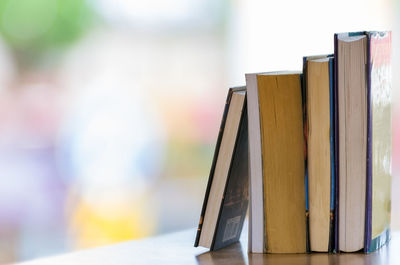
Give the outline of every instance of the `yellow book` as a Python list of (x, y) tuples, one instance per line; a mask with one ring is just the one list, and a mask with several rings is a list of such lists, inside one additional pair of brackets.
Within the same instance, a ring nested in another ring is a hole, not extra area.
[(302, 98), (300, 72), (276, 72), (260, 74), (246, 74), (246, 83), (248, 94), (249, 146), (250, 163), (251, 209), (249, 251), (257, 253), (306, 253), (306, 227), (305, 204), (305, 175)]
[(333, 56), (312, 56), (304, 58), (304, 71), (306, 98), (307, 120), (307, 158), (308, 180), (308, 199), (309, 221), (309, 233), (310, 251), (324, 252), (333, 251), (334, 245), (334, 194), (335, 181), (334, 166), (334, 119), (333, 88)]

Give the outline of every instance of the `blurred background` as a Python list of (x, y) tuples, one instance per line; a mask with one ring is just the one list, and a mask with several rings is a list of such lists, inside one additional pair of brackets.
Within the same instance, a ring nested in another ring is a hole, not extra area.
[[(333, 53), (333, 32), (392, 29), (393, 35), (393, 190), (400, 190), (400, 74), (400, 37), (400, 0), (338, 0), (331, 2), (316, 0), (295, 1), (185, 0), (158, 0), (136, 1), (110, 0), (0, 0), (0, 264), (13, 262), (195, 227), (199, 216), (228, 87), (245, 84), (244, 73), (275, 70), (301, 70), (302, 55)], [(400, 229), (400, 194), (393, 191), (392, 213), (393, 229)]]

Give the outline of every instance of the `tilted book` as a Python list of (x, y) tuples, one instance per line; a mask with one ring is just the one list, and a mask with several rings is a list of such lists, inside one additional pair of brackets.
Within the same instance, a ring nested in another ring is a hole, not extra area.
[(238, 241), (240, 236), (247, 211), (249, 192), (248, 184), (249, 180), (248, 171), (248, 135), (246, 97), (246, 90), (244, 87), (230, 89), (227, 98), (211, 168), (197, 233), (194, 247), (201, 246), (216, 250), (222, 248)]

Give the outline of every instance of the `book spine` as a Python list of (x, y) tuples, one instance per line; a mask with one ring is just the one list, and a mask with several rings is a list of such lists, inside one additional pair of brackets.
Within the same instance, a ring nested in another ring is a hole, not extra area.
[(311, 250), (310, 245), (310, 238), (309, 215), (309, 207), (308, 184), (308, 162), (307, 155), (308, 137), (308, 133), (307, 98), (307, 57), (303, 57), (303, 74), (300, 76), (302, 80), (301, 83), (302, 97), (303, 119), (304, 146), (304, 152), (305, 174), (305, 207), (306, 229), (306, 251), (308, 254)]
[(339, 142), (338, 137), (339, 133), (338, 119), (339, 121), (338, 112), (338, 54), (338, 34), (335, 34), (334, 37), (334, 94), (333, 92), (334, 98), (334, 134), (335, 142), (334, 140), (335, 155), (334, 159), (335, 159), (335, 199), (334, 222), (334, 240), (333, 245), (334, 247), (333, 252), (339, 252), (339, 227), (338, 229), (339, 218), (339, 161), (338, 157), (339, 151)]
[(334, 116), (335, 114), (334, 105), (335, 107), (334, 100), (334, 59), (332, 56), (329, 60), (329, 77), (330, 99), (330, 147), (331, 169), (331, 192), (330, 197), (331, 195), (330, 202), (330, 218), (329, 241), (328, 252), (334, 253), (336, 251), (335, 246), (335, 189), (335, 172), (336, 174), (335, 167), (335, 120)]
[(208, 199), (214, 174), (217, 159), (222, 138), (226, 120), (227, 114), (229, 109), (230, 101), (232, 96), (233, 90), (229, 89), (222, 118), (215, 149), (210, 172), (206, 190), (205, 197), (202, 208), (198, 227), (195, 242), (194, 247), (197, 247), (199, 243), (202, 227), (205, 213), (207, 206)]
[(368, 253), (371, 241), (372, 225), (372, 158), (372, 128), (371, 91), (371, 67), (372, 69), (371, 60), (371, 51), (370, 53), (371, 45), (371, 38), (370, 34), (366, 34), (367, 40), (367, 63), (366, 67), (367, 77), (367, 137), (366, 176), (366, 193), (365, 226), (365, 238), (364, 236), (365, 243), (364, 248), (364, 252)]

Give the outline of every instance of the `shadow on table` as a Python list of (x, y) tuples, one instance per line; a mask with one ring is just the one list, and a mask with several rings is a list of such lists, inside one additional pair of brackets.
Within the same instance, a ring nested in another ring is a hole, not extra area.
[[(244, 253), (240, 242), (239, 242), (224, 248), (217, 251), (209, 251), (196, 256), (196, 259), (199, 265), (215, 265), (219, 264), (224, 265), (222, 264), (237, 265), (245, 265), (247, 264), (245, 260)], [(247, 257), (247, 253), (246, 254)]]
[(217, 251), (209, 251), (196, 256), (197, 263), (201, 265), (227, 264), (232, 265), (264, 265), (268, 264), (279, 265), (293, 264), (304, 265), (333, 265), (337, 264), (368, 265), (385, 265), (389, 263), (389, 251), (387, 247), (385, 247), (375, 252), (368, 254), (360, 253), (362, 252), (354, 253), (330, 254), (324, 253), (302, 254), (257, 254), (247, 253), (247, 248), (242, 248), (241, 243), (235, 243), (235, 244)]

